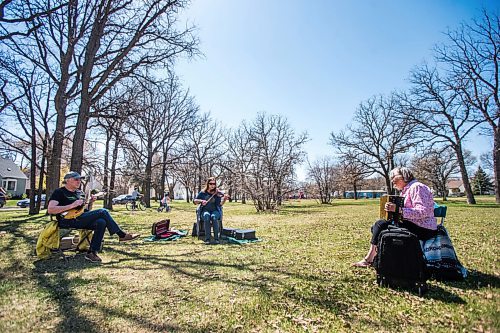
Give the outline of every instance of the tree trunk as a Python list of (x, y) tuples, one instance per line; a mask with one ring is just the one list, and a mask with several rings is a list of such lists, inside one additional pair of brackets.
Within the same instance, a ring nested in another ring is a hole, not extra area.
[[(115, 186), (116, 170), (116, 166), (118, 158), (119, 145), (120, 141), (120, 136), (119, 129), (116, 134), (116, 136), (112, 154), (112, 159), (110, 173), (109, 192), (111, 195), (115, 194)], [(111, 199), (108, 203), (107, 209), (112, 210), (113, 208), (112, 201)]]
[(389, 195), (393, 194), (393, 190), (391, 180), (388, 176), (383, 178), (385, 178), (385, 181), (387, 190), (387, 194)]
[(85, 105), (87, 101), (85, 101), (82, 99), (80, 107), (74, 135), (72, 143), (72, 148), (71, 165), (70, 169), (79, 173), (82, 171), (83, 155), (85, 139), (88, 121), (89, 117), (88, 116), (90, 105)]
[(106, 139), (104, 157), (104, 165), (103, 186), (103, 190), (106, 194), (105, 193), (104, 199), (103, 206), (106, 207), (108, 206), (108, 202), (111, 201), (111, 194), (109, 191), (108, 183), (109, 167), (109, 156), (111, 137), (112, 135), (110, 130), (106, 135)]
[[(30, 202), (29, 203), (29, 215), (33, 215), (38, 214), (36, 207), (39, 206), (35, 202), (36, 175), (36, 158), (37, 154), (36, 137), (36, 130), (35, 119), (34, 115), (33, 108), (29, 108), (31, 109), (30, 115), (31, 129), (31, 159), (30, 168), (31, 166), (30, 175), (30, 187), (31, 189), (29, 195)], [(38, 198), (38, 202), (42, 201), (40, 195)]]
[(63, 96), (55, 99), (55, 106), (58, 114), (56, 122), (56, 127), (54, 135), (53, 144), (49, 160), (47, 166), (47, 188), (46, 195), (47, 199), (45, 202), (45, 208), (47, 208), (49, 199), (54, 190), (58, 188), (60, 184), (61, 159), (64, 136), (66, 116), (65, 114), (66, 108), (59, 105), (61, 102), (57, 99), (63, 99)]
[(145, 200), (146, 207), (150, 208), (150, 199), (152, 171), (152, 164), (153, 154), (152, 143), (148, 141), (148, 153), (147, 160), (145, 168), (144, 191), (144, 202)]
[(494, 178), (494, 185), (496, 201), (497, 204), (500, 204), (500, 121), (499, 119), (499, 124), (494, 130), (493, 160)]
[(160, 185), (160, 190), (158, 194), (157, 194), (160, 199), (161, 199), (164, 197), (165, 193), (166, 173), (166, 160), (167, 159), (163, 158), (162, 171)]
[[(37, 150), (36, 143), (36, 136), (34, 123), (33, 121), (32, 130), (31, 155), (31, 159), (30, 168), (31, 166), (30, 175), (30, 187), (31, 189), (29, 195), (29, 215), (34, 215), (39, 213), (39, 209), (37, 212), (37, 208), (41, 206), (35, 202), (36, 176), (36, 148)], [(41, 202), (41, 197), (39, 194), (38, 198), (38, 202)]]
[(456, 154), (457, 154), (457, 159), (459, 164), (462, 180), (464, 187), (467, 199), (467, 203), (470, 204), (476, 204), (476, 202), (472, 191), (470, 182), (465, 164), (461, 146), (460, 144), (454, 146)]
[[(47, 155), (48, 147), (48, 143), (47, 143), (49, 139), (48, 136), (49, 136), (48, 131), (46, 131), (45, 138), (43, 141), (42, 154), (39, 179), (38, 184), (38, 192), (39, 198), (41, 198), (44, 180), (45, 174), (45, 163), (48, 158)], [(41, 200), (37, 200), (39, 201), (36, 204), (36, 210), (38, 214), (40, 212), (41, 204)], [(46, 198), (45, 202), (48, 202), (49, 198), (47, 195)]]

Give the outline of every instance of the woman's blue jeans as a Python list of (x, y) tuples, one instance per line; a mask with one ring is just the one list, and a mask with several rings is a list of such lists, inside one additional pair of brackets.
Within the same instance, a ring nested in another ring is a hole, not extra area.
[(202, 218), (204, 222), (205, 236), (205, 241), (210, 241), (211, 231), (211, 221), (212, 221), (214, 236), (214, 238), (217, 242), (219, 239), (219, 221), (221, 217), (220, 213), (218, 211), (206, 212), (206, 211), (202, 213)]
[(59, 227), (64, 228), (70, 228), (92, 230), (94, 231), (90, 245), (90, 250), (96, 252), (100, 249), (106, 228), (107, 228), (110, 235), (118, 233), (121, 234), (123, 232), (106, 209), (95, 209), (97, 210), (88, 211), (74, 219), (64, 219), (59, 221)]

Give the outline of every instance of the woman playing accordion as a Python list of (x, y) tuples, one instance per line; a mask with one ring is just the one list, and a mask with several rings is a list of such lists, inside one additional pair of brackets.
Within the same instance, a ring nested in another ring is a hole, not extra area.
[[(436, 218), (434, 216), (434, 202), (432, 194), (429, 188), (424, 184), (416, 180), (412, 172), (407, 167), (398, 167), (390, 171), (390, 177), (395, 188), (401, 191), (401, 195), (404, 199), (404, 203), (401, 208), (395, 203), (388, 201), (383, 206), (386, 212), (394, 213), (397, 212), (400, 219), (397, 224), (413, 233), (421, 240), (426, 240), (435, 236), (437, 228)], [(371, 229), (372, 235), (368, 252), (364, 259), (352, 265), (356, 267), (367, 267), (371, 266), (377, 252), (377, 244), (380, 233), (395, 221), (382, 218), (374, 223)]]

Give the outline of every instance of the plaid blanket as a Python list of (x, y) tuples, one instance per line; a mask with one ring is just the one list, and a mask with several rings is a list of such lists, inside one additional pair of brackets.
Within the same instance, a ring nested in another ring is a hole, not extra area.
[(468, 273), (459, 261), (451, 240), (445, 227), (442, 225), (438, 225), (437, 234), (435, 237), (421, 243), (423, 252), (426, 259), (427, 267), (429, 271), (435, 278), (447, 280), (457, 280), (466, 278)]
[(188, 232), (187, 230), (178, 230), (172, 229), (171, 231), (175, 234), (171, 236), (166, 238), (159, 238), (154, 235), (147, 237), (142, 240), (145, 242), (156, 242), (154, 241), (163, 242), (174, 241), (186, 236), (187, 236)]

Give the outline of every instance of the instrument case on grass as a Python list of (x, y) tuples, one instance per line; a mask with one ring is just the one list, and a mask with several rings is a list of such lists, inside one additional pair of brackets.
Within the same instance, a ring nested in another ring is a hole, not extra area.
[(153, 223), (151, 233), (157, 237), (160, 238), (166, 238), (165, 235), (169, 232), (170, 228), (170, 219), (166, 219), (158, 222)]
[(237, 229), (234, 232), (234, 236), (232, 237), (238, 240), (252, 239), (256, 239), (256, 231), (252, 229)]
[(222, 235), (226, 235), (224, 236), (235, 238), (235, 232), (238, 230), (234, 228), (223, 228), (222, 231)]

